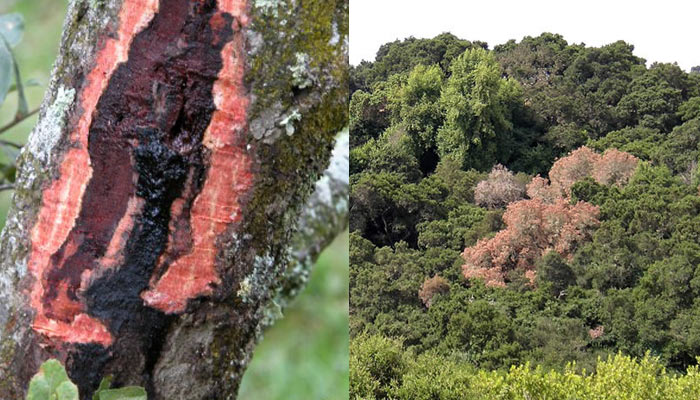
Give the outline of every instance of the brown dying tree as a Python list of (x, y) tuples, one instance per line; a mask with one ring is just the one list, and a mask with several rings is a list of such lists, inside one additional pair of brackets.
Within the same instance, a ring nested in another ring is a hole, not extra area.
[(348, 170), (347, 135), (336, 138), (347, 122), (347, 64), (348, 0), (70, 0), (60, 48), (38, 122), (18, 160), (18, 176), (13, 202), (0, 242), (0, 399), (23, 399), (30, 379), (43, 361), (54, 357), (63, 362), (85, 400), (105, 375), (112, 374), (116, 385), (145, 385), (152, 399), (235, 399), (238, 386), (261, 330), (271, 322), (272, 311), (297, 293), (318, 253), (347, 223)]

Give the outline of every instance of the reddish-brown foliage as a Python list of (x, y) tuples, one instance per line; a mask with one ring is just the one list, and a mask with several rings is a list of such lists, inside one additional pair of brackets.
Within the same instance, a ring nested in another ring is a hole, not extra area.
[(419, 297), (427, 308), (430, 308), (432, 301), (433, 297), (437, 294), (443, 294), (449, 291), (450, 286), (447, 280), (437, 275), (436, 274), (433, 278), (429, 278), (424, 281), (418, 293)]
[[(480, 240), (476, 245), (468, 248), (462, 254), (466, 262), (463, 266), (464, 277), (483, 279), (488, 286), (504, 287), (506, 272), (519, 268), (532, 284), (535, 279), (535, 264), (547, 251), (555, 251), (565, 258), (570, 258), (581, 243), (589, 239), (598, 223), (599, 208), (585, 202), (570, 204), (569, 200), (571, 187), (575, 182), (591, 177), (600, 184), (624, 185), (629, 180), (640, 161), (630, 154), (613, 149), (607, 150), (602, 156), (584, 146), (555, 162), (549, 174), (549, 181), (537, 175), (527, 186), (527, 194), (530, 199), (510, 203), (503, 217), (506, 229), (499, 232), (493, 238)], [(496, 166), (489, 176), (488, 180), (480, 183), (482, 194), (479, 204), (492, 206), (505, 191), (503, 181), (513, 177), (504, 167)]]
[(592, 339), (596, 339), (604, 335), (604, 326), (600, 325), (599, 325), (592, 329), (589, 329), (588, 333), (590, 338)]
[(488, 286), (505, 286), (505, 274), (512, 269), (520, 269), (530, 281), (534, 281), (534, 270), (536, 261), (548, 251), (553, 250), (568, 258), (572, 256), (578, 245), (589, 239), (592, 232), (599, 223), (598, 219), (599, 211), (597, 207), (585, 202), (579, 202), (572, 205), (567, 200), (559, 198), (553, 205), (538, 199), (518, 201), (508, 206), (503, 218), (507, 228), (497, 233), (495, 237), (481, 240), (474, 246), (465, 249), (462, 255), (466, 261), (463, 267), (463, 275), (468, 278), (482, 278)]
[(639, 159), (628, 153), (620, 151), (616, 149), (607, 149), (600, 160), (594, 166), (593, 177), (598, 183), (607, 185), (614, 184), (620, 186), (626, 184), (633, 174), (638, 164)]
[(591, 177), (598, 183), (606, 185), (614, 184), (619, 186), (627, 183), (637, 167), (639, 159), (628, 153), (613, 149), (609, 149), (601, 156), (584, 146), (572, 152), (567, 156), (556, 161), (552, 167), (549, 176), (551, 183), (539, 176), (535, 177), (527, 187), (527, 195), (533, 199), (539, 199), (552, 204), (560, 197), (569, 197), (571, 186), (576, 182), (586, 178)]
[(490, 172), (487, 179), (480, 182), (476, 187), (474, 194), (475, 201), (478, 205), (490, 208), (495, 208), (502, 207), (512, 202), (523, 198), (525, 193), (525, 188), (523, 184), (517, 181), (514, 175), (504, 166), (497, 164)]
[(570, 193), (570, 188), (574, 183), (592, 175), (596, 164), (600, 162), (601, 156), (585, 146), (573, 151), (567, 156), (556, 161), (551, 168), (549, 175), (551, 186), (558, 189), (564, 194), (568, 196)]
[(547, 203), (554, 203), (557, 199), (561, 198), (561, 192), (559, 188), (549, 184), (549, 180), (536, 175), (527, 186), (527, 195), (532, 199), (537, 199)]

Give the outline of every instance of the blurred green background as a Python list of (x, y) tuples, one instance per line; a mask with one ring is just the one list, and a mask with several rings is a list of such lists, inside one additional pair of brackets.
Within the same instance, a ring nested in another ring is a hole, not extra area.
[[(285, 313), (285, 317), (265, 333), (265, 338), (258, 348), (243, 381), (239, 398), (243, 400), (303, 399), (308, 400), (316, 399), (331, 400), (348, 398), (348, 236), (346, 232), (335, 240), (333, 244), (323, 253), (313, 271), (309, 285)], [(17, 12), (24, 14), (26, 27), (25, 36), (15, 52), (24, 80), (33, 78), (42, 83), (41, 87), (26, 88), (30, 109), (38, 107), (49, 79), (51, 69), (58, 47), (67, 0), (0, 0), (0, 13)], [(2, 139), (24, 143), (37, 118), (33, 116), (2, 135)], [(0, 109), (0, 127), (12, 119), (16, 108), (16, 94), (12, 93)], [(0, 226), (4, 224), (12, 192), (0, 192)]]

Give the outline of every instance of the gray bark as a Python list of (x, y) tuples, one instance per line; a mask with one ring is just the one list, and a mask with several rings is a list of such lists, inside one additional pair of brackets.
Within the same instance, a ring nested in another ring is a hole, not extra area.
[[(228, 232), (219, 244), (225, 266), (223, 288), (213, 296), (198, 300), (170, 321), (153, 355), (135, 354), (132, 358), (108, 361), (105, 371), (114, 375), (116, 384), (146, 386), (151, 399), (235, 399), (240, 381), (263, 328), (274, 321), (275, 311), (295, 295), (305, 283), (309, 268), (319, 253), (347, 224), (348, 175), (347, 132), (336, 141), (336, 135), (347, 123), (347, 0), (312, 2), (297, 0), (249, 0), (250, 24), (244, 30), (247, 51), (246, 84), (252, 100), (248, 117), (248, 141), (256, 166), (255, 183), (245, 208), (244, 222), (234, 231)], [(72, 359), (71, 353), (58, 352), (42, 345), (42, 339), (31, 327), (34, 316), (26, 295), (31, 279), (27, 271), (27, 259), (31, 250), (30, 233), (42, 201), (42, 189), (58, 176), (61, 155), (66, 151), (81, 78), (93, 67), (100, 37), (112, 27), (123, 4), (132, 0), (70, 0), (60, 48), (38, 122), (18, 160), (18, 176), (13, 202), (0, 242), (0, 399), (21, 399), (25, 394), (29, 380), (43, 360), (56, 357), (65, 362), (91, 362)], [(335, 142), (334, 158), (329, 162)], [(156, 362), (145, 362), (146, 356)]]

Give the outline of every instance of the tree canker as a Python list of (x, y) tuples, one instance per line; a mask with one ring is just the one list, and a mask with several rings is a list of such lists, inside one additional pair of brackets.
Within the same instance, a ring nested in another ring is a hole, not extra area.
[(145, 350), (155, 345), (149, 338), (164, 327), (169, 314), (185, 312), (188, 300), (212, 294), (220, 279), (216, 263), (216, 239), (241, 219), (241, 199), (253, 187), (252, 161), (246, 146), (248, 95), (243, 82), (245, 67), (245, 37), (241, 31), (248, 22), (246, 0), (125, 0), (120, 11), (118, 33), (104, 36), (95, 63), (79, 93), (79, 118), (73, 125), (69, 147), (63, 155), (58, 178), (45, 189), (38, 219), (33, 229), (29, 270), (35, 280), (31, 288), (31, 305), (36, 311), (33, 328), (42, 334), (48, 344), (61, 348), (64, 343), (84, 344), (93, 351), (108, 347), (112, 353), (127, 347), (119, 341), (128, 340)]

